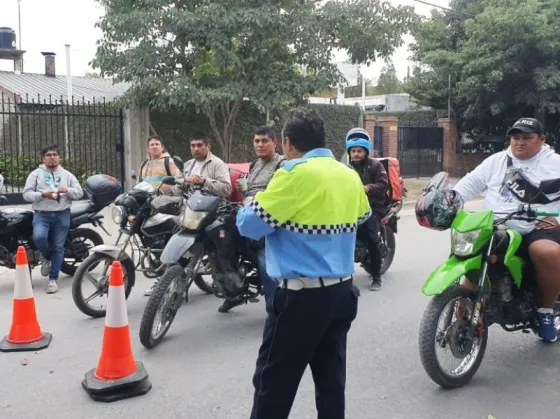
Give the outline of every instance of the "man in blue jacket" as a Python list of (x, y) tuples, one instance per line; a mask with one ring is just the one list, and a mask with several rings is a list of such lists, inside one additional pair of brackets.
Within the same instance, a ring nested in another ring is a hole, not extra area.
[(265, 237), (266, 266), (268, 274), (280, 283), (267, 303), (267, 317), (253, 381), (255, 390), (251, 419), (284, 419), (288, 418), (299, 384), (306, 367), (310, 366), (316, 386), (316, 403), (319, 418), (345, 419), (346, 352), (347, 334), (357, 313), (359, 291), (352, 283), (354, 268), (354, 250), (357, 226), (368, 218), (371, 212), (360, 178), (352, 169), (337, 161), (325, 145), (324, 123), (313, 110), (302, 109), (291, 112), (283, 128), (282, 143), (287, 163), (275, 172), (266, 190), (257, 193), (252, 203), (240, 210), (237, 216), (237, 225), (242, 235), (255, 240)]

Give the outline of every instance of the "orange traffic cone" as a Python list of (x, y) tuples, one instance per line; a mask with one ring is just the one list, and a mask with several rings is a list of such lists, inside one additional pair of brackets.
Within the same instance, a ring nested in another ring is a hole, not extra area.
[(37, 317), (26, 251), (24, 246), (19, 246), (17, 252), (16, 261), (12, 323), (8, 334), (0, 343), (0, 351), (5, 352), (35, 351), (47, 348), (50, 344), (52, 338), (52, 334), (42, 332)]
[(108, 302), (101, 355), (97, 367), (86, 373), (82, 385), (88, 394), (96, 401), (111, 402), (125, 399), (145, 394), (153, 387), (148, 379), (148, 374), (141, 362), (136, 362), (132, 353), (130, 333), (127, 312), (122, 267), (120, 262), (114, 261), (112, 267), (109, 283)]

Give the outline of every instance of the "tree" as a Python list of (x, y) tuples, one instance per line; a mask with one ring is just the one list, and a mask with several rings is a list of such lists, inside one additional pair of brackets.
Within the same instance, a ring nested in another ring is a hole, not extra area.
[(393, 62), (391, 61), (383, 68), (380, 74), (377, 84), (376, 89), (376, 93), (380, 95), (396, 93), (403, 93), (403, 83), (398, 79), (395, 67)]
[(97, 0), (105, 7), (106, 13), (98, 25), (103, 32), (93, 64), (103, 75), (114, 76), (117, 81), (130, 83), (130, 88), (124, 98), (125, 103), (165, 110), (185, 108), (192, 105), (208, 116), (215, 135), (224, 157), (228, 158), (236, 119), (243, 100), (250, 100), (263, 109), (273, 110), (298, 103), (305, 95), (336, 85), (341, 76), (332, 60), (335, 49), (346, 50), (352, 63), (368, 63), (379, 57), (388, 57), (402, 42), (401, 37), (417, 19), (411, 7), (395, 7), (377, 0), (326, 1), (320, 0)]
[[(447, 107), (448, 93), (455, 113), (461, 119), (464, 129), (473, 133), (491, 133), (503, 131), (518, 117), (532, 115), (544, 119), (544, 114), (560, 114), (560, 69), (558, 65), (560, 57), (560, 41), (558, 37), (560, 3), (556, 0), (456, 0), (451, 2), (451, 8), (468, 14), (435, 12), (431, 19), (420, 24), (415, 34), (417, 44), (412, 48), (415, 58), (422, 66), (407, 86), (407, 91), (421, 103), (436, 108)], [(451, 89), (448, 91), (448, 77), (451, 77)]]

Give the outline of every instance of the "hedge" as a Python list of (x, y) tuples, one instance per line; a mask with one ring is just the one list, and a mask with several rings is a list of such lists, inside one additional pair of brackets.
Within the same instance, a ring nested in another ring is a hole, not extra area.
[[(193, 110), (187, 111), (175, 111), (163, 112), (152, 110), (150, 114), (151, 123), (154, 129), (163, 139), (167, 149), (171, 154), (178, 155), (187, 159), (191, 157), (187, 138), (196, 133), (204, 133), (213, 139), (214, 136), (207, 117), (197, 113)], [(327, 145), (337, 157), (342, 156), (344, 152), (344, 139), (348, 129), (360, 125), (361, 111), (358, 107), (337, 105), (319, 104), (312, 104), (307, 106), (316, 110), (325, 122)], [(255, 158), (252, 141), (255, 128), (266, 124), (266, 114), (259, 111), (256, 106), (249, 102), (243, 102), (234, 130), (234, 136), (232, 148), (231, 162), (242, 162), (251, 161)], [(284, 123), (286, 111), (270, 113), (270, 117), (278, 136)], [(222, 155), (216, 142), (212, 143), (213, 150), (218, 156)]]
[(381, 116), (395, 116), (399, 118), (399, 126), (408, 127), (438, 127), (438, 118), (447, 118), (448, 115), (447, 110), (438, 110), (431, 109), (427, 110), (408, 111), (398, 112), (371, 112), (371, 114)]

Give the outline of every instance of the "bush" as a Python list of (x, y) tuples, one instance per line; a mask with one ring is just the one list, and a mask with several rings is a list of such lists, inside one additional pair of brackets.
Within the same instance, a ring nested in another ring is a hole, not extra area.
[[(163, 112), (157, 111), (151, 111), (150, 115), (151, 123), (156, 131), (163, 139), (167, 149), (172, 155), (182, 156), (185, 160), (191, 157), (187, 139), (194, 133), (206, 133), (210, 138), (214, 137), (207, 117), (191, 110), (186, 112), (176, 111)], [(319, 104), (307, 105), (316, 110), (324, 120), (327, 140), (327, 145), (337, 157), (344, 153), (344, 138), (349, 129), (358, 125), (361, 117), (361, 112), (358, 107), (350, 106)], [(259, 111), (256, 106), (249, 102), (243, 102), (235, 127), (231, 156), (231, 162), (242, 162), (253, 161), (255, 157), (252, 144), (254, 129), (267, 123), (266, 114)], [(274, 127), (279, 137), (285, 119), (286, 111), (270, 112), (270, 119), (274, 121)], [(212, 151), (219, 156), (223, 155), (215, 140), (212, 144)]]
[(428, 110), (409, 111), (397, 112), (371, 112), (371, 114), (382, 116), (395, 116), (399, 118), (399, 126), (408, 127), (438, 127), (438, 118), (447, 118), (447, 110), (438, 110), (430, 109)]

